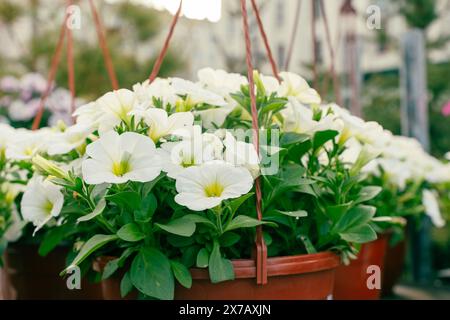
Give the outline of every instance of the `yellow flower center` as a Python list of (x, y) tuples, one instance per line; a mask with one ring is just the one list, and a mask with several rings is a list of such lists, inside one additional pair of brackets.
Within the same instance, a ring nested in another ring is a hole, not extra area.
[(31, 147), (27, 147), (26, 149), (25, 147), (24, 154), (27, 156), (31, 156), (33, 153), (33, 148)]
[(122, 161), (118, 162), (115, 162), (114, 161), (112, 170), (115, 176), (122, 176), (130, 171), (130, 166), (128, 162), (129, 161)]
[(130, 162), (131, 154), (127, 152), (125, 152), (122, 156), (121, 160), (119, 161), (113, 162), (112, 172), (117, 176), (122, 176), (131, 171), (131, 167)]
[(205, 187), (204, 190), (207, 197), (220, 197), (223, 191), (224, 191), (224, 187), (219, 183), (217, 181)]
[(52, 210), (53, 210), (54, 205), (53, 204), (51, 201), (47, 200), (43, 207), (44, 211), (50, 215)]
[(189, 167), (195, 164), (195, 160), (193, 156), (186, 156), (186, 154), (183, 158), (182, 163), (181, 161), (181, 166), (185, 168)]
[(188, 96), (184, 99), (186, 100), (180, 99), (177, 100), (175, 105), (176, 107), (176, 112), (185, 112), (189, 111), (194, 107), (194, 103), (190, 97)]

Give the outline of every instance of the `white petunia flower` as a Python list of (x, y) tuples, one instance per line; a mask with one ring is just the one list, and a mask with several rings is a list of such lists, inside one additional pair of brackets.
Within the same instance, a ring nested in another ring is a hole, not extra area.
[(137, 103), (136, 95), (131, 91), (126, 89), (120, 89), (115, 91), (109, 92), (102, 96), (95, 102), (102, 113), (98, 120), (99, 126), (99, 132), (102, 133), (111, 130), (122, 122), (124, 122), (129, 125), (131, 121), (131, 117), (130, 113), (133, 109)]
[(77, 108), (73, 115), (76, 119), (76, 124), (81, 124), (98, 127), (98, 121), (102, 114), (102, 110), (99, 107), (95, 102), (91, 102), (89, 103), (84, 105)]
[(325, 115), (321, 120), (317, 121), (313, 119), (313, 111), (309, 108), (301, 104), (296, 98), (290, 97), (286, 108), (281, 112), (284, 118), (284, 131), (289, 132), (293, 132), (301, 134), (309, 134), (311, 135), (318, 131), (320, 131), (332, 129), (336, 129), (334, 118), (330, 115)]
[(21, 202), (21, 209), (22, 215), (25, 221), (32, 222), (35, 227), (36, 227), (35, 232), (42, 228), (45, 225), (53, 218), (59, 216), (63, 206), (64, 197), (61, 191), (61, 188), (44, 179), (41, 177), (33, 177), (28, 184)]
[(6, 151), (7, 145), (10, 140), (14, 136), (15, 132), (14, 128), (6, 124), (0, 123), (0, 158), (4, 156)]
[(230, 164), (222, 162), (205, 163), (204, 165), (189, 167), (177, 177), (176, 184), (176, 188), (178, 193), (175, 197), (175, 201), (179, 204), (185, 206), (194, 211), (200, 211), (216, 207), (224, 200), (229, 199), (236, 198), (248, 193), (251, 189), (253, 185), (253, 179), (249, 171), (242, 167), (235, 167)]
[(130, 113), (144, 119), (144, 121), (149, 127), (148, 136), (156, 143), (163, 137), (172, 134), (177, 130), (187, 127), (192, 126), (194, 121), (194, 115), (190, 112), (181, 112), (175, 113), (169, 116), (165, 110), (157, 108), (150, 108), (146, 110), (136, 110)]
[(225, 147), (224, 156), (225, 161), (236, 166), (242, 166), (248, 169), (251, 173), (253, 177), (257, 177), (259, 174), (259, 158), (255, 148), (253, 144), (248, 143), (241, 141), (237, 141), (234, 137), (230, 132), (226, 132), (226, 135), (223, 143)]
[(211, 68), (205, 68), (200, 70), (199, 70), (197, 74), (199, 79), (199, 83), (205, 88), (225, 98), (229, 102), (232, 100), (229, 94), (239, 92), (242, 84), (243, 85), (248, 83), (246, 78), (240, 74), (234, 73), (228, 73), (223, 70), (215, 70)]
[(142, 83), (138, 83), (133, 86), (133, 90), (140, 106), (145, 109), (153, 105), (153, 98), (160, 99), (164, 108), (168, 104), (174, 106), (179, 98), (176, 94), (175, 90), (171, 85), (169, 80), (165, 79), (157, 78), (150, 84), (148, 79)]
[(4, 235), (4, 239), (5, 239), (9, 242), (14, 242), (18, 240), (22, 235), (22, 230), (26, 223), (26, 222), (21, 219), (15, 205), (12, 206), (11, 219), (11, 223)]
[(297, 98), (300, 103), (307, 104), (321, 104), (321, 99), (317, 91), (311, 88), (305, 79), (296, 74), (288, 72), (281, 72), (280, 75), (282, 81), (277, 93), (279, 96), (292, 97)]
[(148, 137), (132, 132), (127, 132), (120, 135), (114, 131), (110, 131), (100, 136), (100, 139), (88, 145), (86, 149), (86, 154), (90, 157), (82, 162), (82, 172), (84, 180), (89, 184), (113, 183), (120, 184), (129, 181), (147, 182), (153, 180), (160, 174), (161, 166), (156, 150), (154, 142)]
[(223, 156), (223, 145), (220, 139), (215, 134), (205, 133), (201, 134), (201, 130), (200, 133), (185, 137), (183, 141), (179, 142), (170, 142), (162, 144), (158, 152), (161, 156), (163, 167), (163, 171), (167, 173), (169, 177), (176, 179), (179, 174), (189, 167), (203, 164), (203, 163), (215, 160), (222, 160)]
[(190, 110), (194, 106), (198, 104), (208, 104), (214, 106), (226, 106), (226, 101), (221, 96), (203, 88), (200, 84), (193, 83), (193, 82), (178, 78), (172, 78), (171, 80), (173, 88), (178, 95), (186, 96), (183, 103), (185, 110), (180, 110), (183, 111)]
[(430, 218), (434, 225), (439, 228), (445, 226), (445, 221), (442, 216), (439, 208), (439, 204), (433, 191), (424, 189), (422, 193), (422, 202), (425, 208), (425, 212)]
[(56, 134), (56, 135), (52, 141), (50, 141), (47, 151), (49, 155), (56, 155), (65, 154), (75, 149), (79, 149), (84, 147), (86, 140), (91, 134), (94, 130), (91, 126), (82, 124), (76, 124), (76, 125), (69, 127), (64, 132)]
[(47, 130), (42, 129), (34, 132), (32, 131), (18, 131), (17, 135), (11, 139), (7, 146), (6, 151), (6, 156), (8, 159), (19, 160), (29, 160), (39, 152), (46, 151), (47, 143), (50, 138), (52, 134)]

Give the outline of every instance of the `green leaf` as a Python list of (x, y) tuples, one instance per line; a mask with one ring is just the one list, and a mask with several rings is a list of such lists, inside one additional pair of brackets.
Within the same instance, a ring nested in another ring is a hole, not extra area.
[(235, 216), (234, 215), (241, 205), (247, 200), (255, 194), (252, 192), (251, 192), (229, 202), (229, 203), (231, 210), (231, 216)]
[(206, 224), (216, 229), (216, 225), (207, 218), (199, 215), (197, 214), (189, 214), (182, 217), (185, 219), (187, 219), (195, 223), (201, 223)]
[(90, 213), (77, 219), (77, 223), (91, 220), (102, 213), (106, 206), (106, 202), (104, 198), (102, 198), (98, 203), (93, 211)]
[(356, 227), (348, 230), (339, 234), (343, 240), (350, 242), (359, 243), (365, 243), (373, 241), (377, 239), (377, 235), (376, 233), (370, 225), (361, 225), (363, 226)]
[(119, 238), (125, 241), (132, 242), (136, 242), (141, 240), (145, 238), (145, 236), (137, 224), (133, 223), (130, 223), (123, 226), (118, 230), (117, 235)]
[(308, 140), (309, 139), (309, 135), (296, 133), (294, 132), (288, 132), (283, 134), (280, 140), (280, 144), (282, 147), (286, 147), (302, 143)]
[(371, 221), (376, 211), (376, 207), (366, 206), (361, 205), (351, 209), (341, 217), (341, 218), (334, 227), (333, 230), (338, 233), (345, 232), (353, 228), (356, 228), (361, 226), (366, 225)]
[(309, 215), (308, 214), (306, 211), (302, 210), (293, 211), (289, 211), (273, 210), (274, 213), (279, 214), (285, 215), (288, 216), (297, 218), (301, 217), (305, 217)]
[(110, 242), (118, 239), (117, 235), (104, 235), (98, 234), (89, 239), (83, 246), (78, 254), (69, 266), (60, 273), (63, 275), (74, 265), (78, 265), (82, 262), (91, 254), (105, 245)]
[(109, 261), (106, 265), (103, 272), (102, 276), (102, 280), (104, 280), (108, 278), (117, 271), (118, 268), (122, 267), (127, 258), (134, 252), (137, 250), (134, 248), (127, 248), (122, 254), (119, 258)]
[(356, 204), (368, 201), (376, 197), (382, 190), (382, 188), (378, 186), (367, 186), (362, 188), (357, 199), (355, 201)]
[(218, 283), (223, 281), (232, 280), (235, 278), (233, 266), (230, 260), (225, 259), (221, 256), (220, 247), (217, 241), (215, 241), (213, 247), (209, 260), (209, 272), (210, 278), (212, 283)]
[(227, 232), (223, 234), (222, 234), (220, 238), (219, 237), (219, 242), (222, 248), (223, 247), (228, 247), (232, 246), (237, 243), (240, 239), (242, 237), (238, 234), (233, 232)]
[(44, 238), (39, 247), (38, 253), (42, 256), (46, 256), (50, 252), (63, 241), (66, 237), (74, 232), (73, 225), (67, 224), (63, 224), (60, 226), (52, 228), (46, 233)]
[(270, 222), (264, 221), (260, 221), (251, 217), (243, 215), (238, 215), (240, 216), (235, 217), (226, 227), (224, 231), (230, 231), (236, 229), (245, 228), (249, 228), (265, 224), (271, 224), (272, 226), (276, 226), (276, 224)]
[(157, 249), (145, 247), (140, 250), (140, 251), (133, 261), (130, 271), (130, 278), (132, 283), (139, 291), (148, 296), (159, 299), (166, 300), (172, 300), (174, 296), (174, 280), (170, 262), (166, 256)]
[(157, 206), (157, 200), (153, 193), (149, 193), (142, 201), (141, 208), (138, 210), (134, 211), (134, 216), (136, 221), (139, 222), (146, 223), (150, 221), (154, 214), (156, 210)]
[(301, 235), (300, 238), (300, 239), (304, 245), (306, 250), (308, 254), (314, 254), (318, 252), (312, 243), (309, 237), (305, 235)]
[(120, 285), (120, 289), (121, 297), (123, 298), (129, 294), (133, 288), (133, 284), (132, 284), (129, 272), (126, 272), (121, 281)]
[(348, 212), (349, 208), (352, 206), (352, 202), (348, 202), (343, 204), (331, 206), (326, 207), (326, 213), (329, 218), (335, 223), (340, 220), (343, 215)]
[(194, 233), (196, 228), (196, 225), (191, 219), (183, 217), (178, 219), (173, 220), (168, 223), (164, 225), (163, 224), (155, 223), (156, 226), (167, 232), (181, 236), (189, 237)]
[(108, 195), (105, 197), (107, 200), (112, 202), (119, 206), (119, 207), (131, 209), (132, 211), (140, 209), (141, 203), (141, 199), (138, 193), (130, 191), (123, 191), (125, 192), (121, 192), (110, 195)]
[(209, 261), (209, 253), (207, 249), (205, 248), (203, 248), (198, 252), (196, 262), (196, 266), (200, 268), (204, 268), (208, 267)]
[(175, 277), (180, 284), (186, 288), (191, 288), (192, 284), (192, 278), (190, 273), (188, 269), (182, 264), (176, 261), (170, 260), (172, 261), (170, 261), (173, 273)]
[(338, 135), (338, 131), (332, 130), (327, 130), (323, 131), (319, 131), (314, 134), (313, 141), (313, 150), (315, 151), (322, 147), (324, 144), (333, 139)]

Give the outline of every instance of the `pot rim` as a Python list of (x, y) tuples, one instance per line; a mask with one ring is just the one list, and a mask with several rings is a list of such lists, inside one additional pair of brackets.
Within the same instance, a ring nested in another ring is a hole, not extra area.
[[(340, 257), (334, 253), (328, 251), (312, 254), (306, 254), (290, 256), (270, 257), (267, 260), (267, 271), (269, 277), (295, 275), (305, 274), (335, 269), (340, 265)], [(231, 260), (234, 268), (235, 275), (235, 279), (243, 279), (256, 278), (256, 265), (255, 260), (249, 259), (234, 259), (236, 260)], [(209, 273), (207, 268), (191, 268), (190, 270), (193, 280), (209, 280)], [(93, 263), (94, 271), (101, 272), (109, 261), (116, 259), (116, 257), (106, 256), (102, 256), (95, 259)]]

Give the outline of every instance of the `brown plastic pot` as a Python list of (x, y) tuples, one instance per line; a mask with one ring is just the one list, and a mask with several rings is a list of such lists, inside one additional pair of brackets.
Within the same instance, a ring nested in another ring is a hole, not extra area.
[[(331, 252), (283, 257), (267, 258), (268, 281), (267, 285), (256, 285), (256, 271), (255, 260), (233, 260), (235, 275), (235, 280), (214, 284), (210, 282), (208, 271), (204, 269), (191, 269), (193, 283), (191, 289), (187, 289), (178, 285), (175, 290), (175, 299), (184, 300), (311, 300), (324, 300), (332, 297), (334, 280), (334, 272), (340, 263), (340, 258)], [(107, 300), (121, 299), (120, 294), (120, 277), (112, 277), (102, 282), (103, 297)], [(106, 264), (105, 259), (110, 260), (106, 257), (97, 261), (95, 266), (97, 270)], [(132, 294), (126, 298), (133, 298)]]
[(362, 245), (361, 250), (356, 260), (352, 260), (348, 266), (342, 265), (336, 270), (334, 293), (333, 296), (335, 300), (375, 300), (380, 299), (381, 289), (369, 289), (367, 285), (367, 281), (371, 273), (368, 273), (368, 267), (374, 265), (380, 267), (381, 275), (383, 278), (385, 257), (387, 248), (389, 235), (385, 234), (381, 234), (378, 239), (372, 242)]
[(382, 278), (382, 296), (387, 296), (392, 294), (394, 285), (396, 284), (402, 274), (406, 256), (406, 241), (405, 239), (393, 246), (387, 245), (387, 251), (385, 256), (383, 277)]
[(82, 279), (80, 290), (69, 290), (66, 284), (66, 280), (58, 275), (65, 267), (65, 260), (67, 253), (67, 249), (63, 248), (57, 248), (45, 257), (41, 257), (37, 252), (37, 247), (29, 245), (10, 245), (5, 255), (5, 265), (3, 277), (7, 279), (6, 283), (9, 288), (4, 288), (4, 292), (7, 292), (7, 299), (34, 300), (38, 299), (65, 300), (90, 299), (102, 299), (100, 284), (92, 284)]

